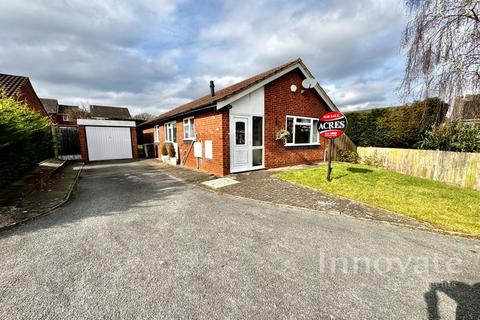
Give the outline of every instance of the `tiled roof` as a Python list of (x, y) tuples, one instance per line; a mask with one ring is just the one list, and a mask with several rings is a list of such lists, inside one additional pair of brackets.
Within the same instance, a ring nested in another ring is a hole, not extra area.
[(42, 98), (40, 98), (40, 100), (44, 108), (49, 114), (58, 113), (58, 109), (59, 105), (58, 104), (58, 100), (54, 99)]
[(79, 108), (79, 106), (70, 105), (66, 105), (60, 104), (58, 107), (58, 113), (61, 114), (67, 114), (72, 110), (78, 110)]
[(28, 77), (5, 74), (1, 74), (0, 72), (0, 90), (2, 90), (6, 96), (6, 97), (10, 97), (14, 96), (19, 93), (20, 88), (28, 81)]
[(143, 125), (167, 119), (178, 114), (196, 110), (206, 106), (211, 105), (220, 100), (222, 100), (234, 95), (256, 84), (297, 63), (301, 63), (301, 59), (296, 59), (292, 61), (256, 75), (247, 79), (217, 91), (214, 96), (207, 95), (175, 108), (152, 119), (144, 123)]
[(90, 105), (90, 114), (92, 118), (96, 118), (117, 119), (130, 119), (131, 117), (128, 108), (124, 107), (101, 106), (98, 105)]
[(455, 104), (454, 109), (454, 117), (459, 120), (480, 120), (480, 94), (475, 95), (468, 95), (462, 98), (458, 98)]

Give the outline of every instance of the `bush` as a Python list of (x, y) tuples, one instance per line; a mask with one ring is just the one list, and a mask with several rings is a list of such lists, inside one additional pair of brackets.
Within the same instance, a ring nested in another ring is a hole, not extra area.
[(360, 158), (357, 152), (356, 151), (346, 150), (340, 150), (338, 154), (338, 161), (344, 162), (355, 163), (355, 164), (359, 163), (360, 159)]
[(164, 143), (162, 146), (161, 151), (161, 155), (163, 156), (167, 156), (168, 154), (167, 145)]
[(472, 152), (480, 152), (480, 126), (476, 125), (457, 123), (459, 122), (451, 122), (441, 125), (433, 126), (431, 130), (427, 132), (419, 147), (422, 149), (429, 149), (447, 151)]
[(38, 113), (30, 108), (24, 103), (12, 98), (6, 98), (0, 92), (0, 187), (5, 186), (7, 183), (19, 178), (27, 171), (35, 167), (41, 161), (53, 155), (53, 141), (51, 131), (51, 123), (49, 118), (43, 117)]
[(430, 98), (423, 101), (419, 101), (412, 104), (391, 108), (386, 108), (347, 113), (348, 125), (346, 133), (357, 146), (387, 147), (408, 148), (418, 147), (426, 133), (431, 129), (432, 125), (437, 125), (443, 122), (448, 109), (448, 105), (437, 98)]
[(175, 148), (173, 144), (170, 144), (169, 147), (169, 155), (171, 158), (175, 158), (176, 157), (176, 153)]

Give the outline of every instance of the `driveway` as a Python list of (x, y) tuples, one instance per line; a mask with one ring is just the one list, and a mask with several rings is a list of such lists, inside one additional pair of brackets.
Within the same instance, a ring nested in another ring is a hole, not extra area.
[(314, 319), (403, 319), (448, 318), (469, 314), (479, 317), (480, 307), (480, 241), (433, 234), (355, 218), (273, 205), (219, 194), (174, 180), (141, 162), (88, 166), (83, 172), (74, 195), (69, 203), (47, 216), (14, 229), (0, 232), (0, 319), (226, 319)]

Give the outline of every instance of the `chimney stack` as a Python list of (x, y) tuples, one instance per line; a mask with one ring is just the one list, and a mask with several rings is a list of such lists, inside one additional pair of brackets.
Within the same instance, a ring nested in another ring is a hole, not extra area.
[(214, 82), (212, 79), (210, 82), (210, 90), (212, 98), (214, 95), (215, 97), (215, 87)]

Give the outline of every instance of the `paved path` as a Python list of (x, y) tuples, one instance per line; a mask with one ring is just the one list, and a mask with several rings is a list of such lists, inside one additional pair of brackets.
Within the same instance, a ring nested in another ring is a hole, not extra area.
[(453, 314), (480, 313), (480, 241), (444, 236), (336, 215), (283, 207), (216, 194), (169, 178), (154, 168), (137, 162), (106, 167), (99, 166), (85, 169), (72, 199), (68, 204), (49, 215), (20, 227), (0, 233), (0, 319), (225, 319), (308, 319), (328, 318), (343, 319), (425, 319), (429, 313), (448, 320)]

